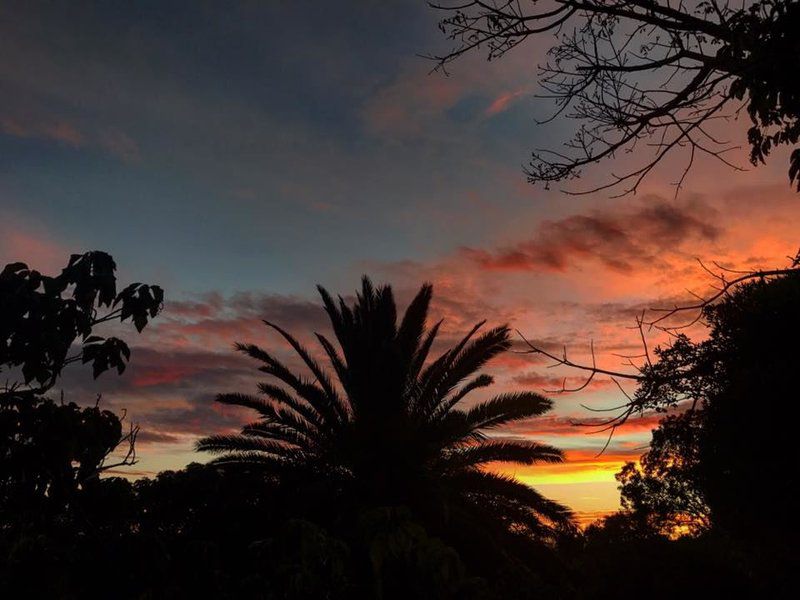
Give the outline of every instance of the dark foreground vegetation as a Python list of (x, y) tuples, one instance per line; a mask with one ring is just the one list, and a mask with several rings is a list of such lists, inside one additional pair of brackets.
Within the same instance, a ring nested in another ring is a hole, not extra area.
[(266, 379), (254, 396), (244, 390), (219, 395), (219, 401), (251, 408), (256, 418), (237, 435), (213, 435), (199, 441), (198, 450), (215, 453), (215, 460), (133, 482), (104, 473), (134, 462), (136, 430), (95, 400), (54, 397), (52, 390), (68, 363), (89, 363), (97, 376), (112, 368), (122, 373), (131, 353), (123, 340), (99, 337), (93, 329), (107, 321), (131, 322), (140, 332), (161, 309), (161, 288), (136, 283), (117, 293), (112, 259), (101, 252), (73, 257), (60, 277), (46, 278), (18, 263), (0, 273), (0, 361), (8, 383), (0, 398), (0, 585), (5, 597), (116, 598), (541, 598), (672, 597), (702, 592), (711, 597), (794, 597), (793, 575), (800, 565), (792, 534), (796, 509), (798, 392), (800, 276), (792, 267), (774, 276), (747, 278), (701, 310), (710, 335), (698, 343), (682, 335), (659, 351), (638, 382), (642, 408), (668, 411), (640, 465), (628, 464), (619, 475), (625, 510), (581, 532), (573, 523), (570, 511), (511, 478), (490, 474), (485, 465), (499, 461), (524, 464), (562, 460), (559, 450), (542, 444), (503, 440), (501, 426), (549, 411), (550, 400), (531, 392), (507, 393), (464, 409), (462, 398), (493, 381), (482, 369), (510, 346), (508, 328), (476, 329), (450, 349), (434, 355), (432, 347), (440, 325), (425, 324), (433, 290), (425, 285), (400, 318), (390, 288), (364, 283), (352, 306), (320, 290), (336, 339), (318, 338), (330, 366), (324, 368), (288, 333), (273, 325), (297, 354), (310, 375), (296, 374), (264, 349), (245, 343), (238, 348), (256, 360)]

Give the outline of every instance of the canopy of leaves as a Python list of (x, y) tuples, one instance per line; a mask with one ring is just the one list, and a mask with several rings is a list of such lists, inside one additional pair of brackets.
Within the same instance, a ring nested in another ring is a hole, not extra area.
[(631, 518), (641, 524), (640, 531), (647, 531), (667, 536), (698, 535), (710, 527), (710, 514), (700, 484), (702, 465), (699, 458), (702, 414), (698, 411), (689, 411), (684, 414), (666, 417), (654, 431), (649, 451), (640, 458), (640, 466), (629, 461), (617, 475), (617, 479), (620, 483), (621, 501), (623, 509), (632, 513)]
[(60, 514), (70, 508), (80, 490), (95, 483), (100, 472), (107, 467), (106, 459), (124, 438), (122, 426), (119, 418), (111, 412), (97, 407), (81, 408), (74, 403), (60, 404), (47, 399), (37, 398), (14, 399), (7, 396), (0, 404), (0, 525), (18, 520), (26, 515), (34, 520)]
[(641, 469), (629, 463), (619, 475), (625, 507), (648, 515), (659, 526), (680, 524), (682, 518), (689, 517), (694, 528), (718, 527), (742, 539), (782, 538), (795, 512), (793, 473), (799, 457), (793, 429), (800, 413), (797, 402), (796, 374), (800, 366), (797, 341), (800, 337), (800, 275), (793, 273), (776, 278), (753, 281), (738, 286), (718, 302), (703, 309), (710, 330), (708, 339), (695, 343), (682, 336), (671, 347), (660, 350), (658, 362), (643, 372), (642, 388), (648, 388), (653, 407), (689, 406), (689, 412), (665, 419), (653, 435), (651, 450), (643, 456)]
[(117, 265), (106, 252), (92, 251), (81, 255), (74, 254), (60, 274), (53, 277), (45, 276), (21, 262), (6, 265), (0, 276), (0, 370), (11, 367), (20, 368), (25, 385), (37, 385), (35, 391), (42, 392), (52, 387), (66, 364), (78, 361), (91, 364), (95, 377), (112, 367), (122, 374), (130, 355), (129, 346), (117, 337), (105, 338), (92, 334), (94, 327), (108, 321), (130, 319), (139, 333), (160, 310), (163, 302), (163, 291), (159, 286), (134, 283), (117, 292), (115, 271)]

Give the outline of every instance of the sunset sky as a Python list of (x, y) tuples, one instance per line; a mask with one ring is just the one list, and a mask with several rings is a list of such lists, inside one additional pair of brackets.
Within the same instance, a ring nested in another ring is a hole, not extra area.
[[(122, 284), (135, 281), (162, 284), (167, 296), (164, 313), (141, 335), (125, 330), (134, 352), (125, 376), (106, 374), (93, 383), (89, 372), (75, 367), (62, 380), (67, 399), (89, 404), (102, 391), (104, 404), (142, 425), (137, 473), (148, 474), (206, 458), (191, 451), (198, 435), (235, 429), (250, 415), (212, 403), (218, 391), (254, 391), (254, 366), (231, 351), (234, 340), (251, 341), (277, 351), (285, 347), (259, 320), (273, 320), (308, 342), (327, 325), (314, 290), (317, 282), (344, 296), (353, 293), (362, 273), (394, 286), (402, 306), (425, 280), (434, 283), (434, 317), (445, 316), (441, 349), (479, 320), (510, 324), (531, 339), (585, 361), (591, 339), (601, 366), (624, 368), (616, 354), (639, 353), (639, 332), (630, 328), (644, 307), (672, 305), (711, 285), (695, 259), (741, 268), (783, 266), (798, 247), (800, 199), (788, 186), (784, 154), (753, 171), (743, 149), (737, 159), (751, 170), (740, 172), (700, 159), (677, 197), (672, 183), (683, 160), (676, 155), (648, 178), (635, 196), (612, 199), (608, 193), (574, 197), (527, 184), (522, 170), (531, 149), (567, 140), (576, 123), (566, 120), (537, 125), (554, 107), (537, 95), (536, 70), (551, 39), (543, 38), (489, 64), (479, 53), (453, 64), (449, 78), (429, 71), (435, 65), (417, 55), (449, 48), (437, 28), (437, 16), (417, 0), (354, 1), (337, 3), (283, 2), (202, 3), (116, 2), (43, 8), (36, 2), (2, 2), (0, 12), (0, 261), (21, 260), (48, 273), (63, 267), (69, 254), (98, 248), (114, 255)], [(622, 402), (614, 384), (600, 379), (580, 394), (552, 394), (557, 408), (548, 416), (499, 433), (547, 441), (566, 450), (566, 464), (517, 470), (519, 478), (586, 515), (615, 509), (619, 505), (614, 472), (643, 453), (655, 418), (631, 419), (598, 457), (607, 437), (571, 423), (602, 418), (581, 405), (602, 409)], [(578, 373), (551, 369), (541, 358), (509, 353), (487, 369), (499, 380), (493, 391), (554, 389)], [(625, 168), (629, 155), (588, 170), (578, 186), (587, 186)], [(721, 126), (728, 137), (744, 141), (745, 117)]]

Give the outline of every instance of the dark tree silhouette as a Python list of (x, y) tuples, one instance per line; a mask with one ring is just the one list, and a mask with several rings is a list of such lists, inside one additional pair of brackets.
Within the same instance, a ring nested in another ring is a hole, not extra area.
[[(99, 474), (112, 468), (136, 463), (135, 444), (138, 428), (133, 424), (124, 432), (120, 417), (99, 408), (99, 397), (90, 408), (80, 408), (76, 403), (57, 403), (45, 396), (55, 385), (65, 366), (76, 362), (91, 363), (95, 377), (112, 367), (122, 374), (130, 355), (128, 345), (120, 338), (93, 336), (93, 329), (104, 322), (131, 320), (139, 332), (161, 309), (163, 293), (160, 287), (134, 283), (117, 293), (114, 261), (109, 254), (95, 251), (72, 256), (60, 275), (52, 277), (45, 276), (21, 263), (8, 264), (0, 274), (0, 370), (9, 372), (6, 377), (22, 376), (20, 381), (7, 381), (0, 395), (0, 525), (74, 513), (77, 494), (98, 485)], [(108, 459), (121, 444), (123, 448), (118, 461)]]
[(708, 530), (711, 524), (710, 511), (700, 484), (701, 476), (705, 465), (701, 462), (699, 441), (702, 435), (702, 412), (695, 410), (690, 410), (682, 414), (665, 417), (653, 432), (649, 450), (640, 458), (640, 465), (629, 461), (616, 476), (620, 483), (621, 503), (631, 523), (635, 523), (640, 532), (645, 531), (670, 537), (680, 535), (698, 535)]
[[(707, 0), (692, 3), (651, 0), (457, 0), (453, 2), (428, 2), (434, 9), (447, 13), (440, 23), (441, 30), (457, 45), (450, 51), (434, 57), (441, 69), (467, 52), (484, 49), (492, 61), (533, 37), (554, 36), (547, 64), (540, 66), (544, 97), (556, 101), (555, 115), (576, 119), (581, 123), (563, 151), (552, 148), (535, 151), (526, 172), (530, 182), (548, 184), (576, 179), (586, 167), (607, 158), (634, 153), (642, 158), (638, 165), (596, 187), (571, 193), (586, 193), (615, 187), (622, 193), (635, 192), (642, 179), (669, 153), (683, 149), (687, 166), (675, 183), (678, 189), (699, 153), (711, 156), (738, 169), (725, 155), (737, 146), (719, 136), (712, 123), (730, 119), (746, 109), (752, 123), (747, 135), (752, 164), (762, 163), (777, 146), (796, 147), (800, 138), (800, 86), (795, 63), (800, 51), (800, 5), (794, 0), (765, 0), (754, 2)], [(800, 187), (800, 147), (790, 157), (789, 179)]]
[[(136, 463), (135, 442), (138, 428), (132, 427), (125, 433), (120, 419), (111, 412), (98, 407), (80, 408), (75, 403), (59, 404), (48, 399), (7, 397), (0, 404), (0, 510), (0, 526), (17, 521), (29, 522), (46, 521), (56, 515), (60, 515), (73, 511), (79, 493), (99, 484), (97, 479), (103, 471)], [(117, 460), (109, 460), (110, 456), (121, 444), (127, 445), (127, 451)]]
[(200, 441), (197, 449), (222, 454), (215, 463), (259, 465), (280, 479), (325, 482), (325, 488), (373, 506), (406, 505), (423, 512), (437, 510), (474, 527), (483, 522), (499, 523), (509, 530), (543, 536), (571, 525), (570, 511), (514, 479), (481, 469), (486, 464), (500, 461), (519, 464), (562, 461), (561, 451), (539, 443), (495, 440), (485, 435), (504, 424), (543, 414), (551, 408), (551, 401), (533, 392), (507, 393), (463, 411), (457, 407), (470, 392), (491, 385), (492, 377), (475, 373), (510, 346), (508, 327), (498, 327), (479, 335), (480, 322), (461, 341), (434, 360), (427, 360), (441, 323), (426, 330), (426, 320), (433, 287), (424, 285), (409, 306), (399, 326), (391, 287), (374, 287), (366, 277), (353, 307), (340, 298), (338, 305), (326, 290), (319, 287), (339, 348), (321, 334), (316, 335), (336, 375), (335, 381), (296, 339), (276, 325), (267, 323), (286, 339), (313, 376), (313, 380), (294, 373), (270, 353), (252, 344), (237, 344), (237, 349), (262, 363), (260, 370), (284, 384), (262, 383), (259, 387), (264, 397), (235, 394), (220, 394), (218, 402), (252, 408), (261, 415), (260, 420), (245, 427), (240, 435), (212, 435)]
[(661, 350), (658, 363), (644, 374), (644, 385), (651, 385), (661, 406), (689, 405), (687, 413), (666, 418), (654, 433), (650, 451), (643, 456), (641, 469), (629, 463), (619, 475), (623, 499), (629, 509), (643, 513), (664, 529), (687, 523), (698, 531), (713, 526), (747, 542), (772, 544), (786, 540), (786, 525), (793, 517), (797, 503), (792, 491), (798, 455), (793, 432), (798, 418), (796, 374), (800, 366), (800, 354), (797, 349), (800, 321), (796, 310), (800, 299), (800, 273), (792, 273), (772, 279), (751, 281), (735, 287), (720, 301), (703, 309), (703, 315), (709, 326), (709, 338), (696, 343), (681, 335), (675, 344)]
[[(43, 393), (52, 388), (64, 367), (74, 362), (91, 363), (95, 377), (111, 367), (122, 373), (130, 356), (129, 346), (120, 338), (92, 335), (93, 328), (103, 323), (130, 319), (140, 333), (149, 320), (157, 315), (163, 303), (163, 291), (159, 286), (134, 283), (117, 293), (115, 276), (116, 264), (106, 252), (92, 251), (81, 255), (73, 254), (60, 274), (53, 277), (45, 276), (21, 262), (8, 264), (0, 274), (0, 370), (20, 367), (23, 381), (7, 384), (7, 392), (30, 395)], [(72, 348), (80, 337), (79, 348)]]

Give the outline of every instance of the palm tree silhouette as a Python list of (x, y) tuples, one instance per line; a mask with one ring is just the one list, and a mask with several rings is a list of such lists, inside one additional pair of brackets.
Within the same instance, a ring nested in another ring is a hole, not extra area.
[(211, 435), (198, 442), (198, 450), (221, 454), (213, 463), (259, 465), (276, 477), (328, 482), (331, 490), (348, 491), (359, 501), (374, 506), (442, 507), (442, 513), (493, 522), (508, 530), (546, 534), (571, 525), (571, 512), (515, 479), (483, 469), (484, 464), (498, 462), (525, 464), (562, 462), (560, 450), (540, 443), (493, 439), (486, 434), (499, 426), (548, 412), (552, 401), (534, 392), (506, 393), (467, 409), (456, 408), (470, 392), (491, 385), (492, 377), (476, 373), (491, 359), (510, 348), (509, 329), (503, 326), (478, 334), (484, 322), (476, 324), (461, 341), (432, 361), (427, 360), (442, 321), (427, 330), (426, 321), (433, 286), (423, 285), (397, 326), (397, 312), (391, 286), (375, 287), (366, 276), (352, 308), (340, 296), (338, 305), (324, 288), (318, 287), (340, 348), (320, 334), (316, 334), (335, 374), (335, 380), (294, 337), (273, 323), (264, 322), (283, 336), (313, 375), (313, 380), (294, 373), (273, 355), (253, 344), (237, 344), (236, 349), (263, 363), (258, 369), (284, 384), (260, 383), (261, 397), (237, 393), (219, 394), (217, 402), (256, 409), (261, 419), (244, 427), (239, 435)]

